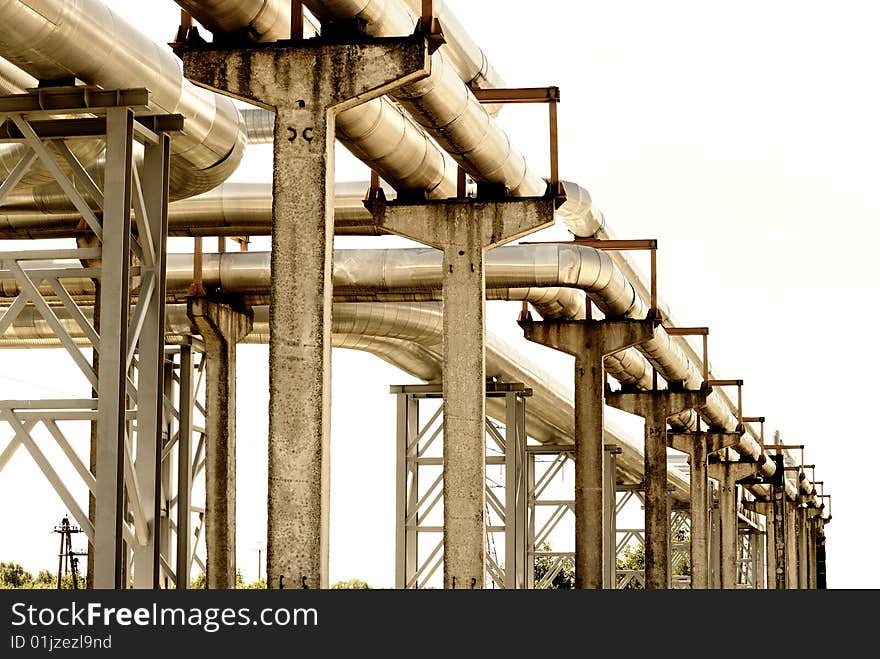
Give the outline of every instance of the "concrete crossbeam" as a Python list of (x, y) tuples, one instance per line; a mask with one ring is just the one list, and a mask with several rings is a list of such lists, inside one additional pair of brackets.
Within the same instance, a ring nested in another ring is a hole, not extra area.
[(611, 531), (612, 522), (605, 513), (603, 485), (604, 388), (605, 384), (604, 357), (654, 338), (654, 324), (653, 320), (571, 321), (538, 321), (522, 320), (520, 324), (527, 339), (574, 356), (575, 426), (575, 510), (575, 587), (587, 589), (615, 588), (616, 584), (605, 578), (605, 538)]
[(606, 400), (608, 405), (645, 419), (644, 482), (645, 486), (645, 589), (668, 589), (670, 585), (669, 554), (670, 539), (668, 502), (667, 435), (667, 419), (686, 410), (704, 405), (709, 392), (708, 387), (697, 391), (687, 390), (674, 390), (627, 392), (606, 392)]
[(708, 466), (708, 475), (719, 482), (719, 505), (721, 520), (721, 589), (735, 589), (737, 585), (737, 578), (739, 555), (738, 532), (738, 518), (737, 483), (757, 475), (760, 468), (759, 463), (749, 462), (724, 461), (710, 462)]
[(488, 201), (461, 199), (415, 204), (375, 200), (369, 205), (377, 227), (437, 248), (443, 252), (443, 332), (444, 446), (443, 487), (444, 509), (444, 588), (482, 588), (485, 584), (485, 380), (485, 250), (554, 224), (555, 199), (549, 197)]
[(710, 454), (738, 444), (741, 438), (740, 433), (691, 432), (693, 433), (668, 433), (669, 446), (676, 450), (687, 453), (690, 466), (690, 500), (691, 538), (690, 548), (691, 554), (691, 589), (709, 589), (710, 566), (709, 543), (710, 529), (709, 512), (710, 504), (708, 488), (708, 458)]

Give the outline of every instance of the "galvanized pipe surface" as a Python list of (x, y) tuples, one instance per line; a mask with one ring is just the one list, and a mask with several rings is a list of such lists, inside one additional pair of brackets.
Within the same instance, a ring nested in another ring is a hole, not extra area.
[(168, 48), (149, 39), (98, 0), (1, 0), (0, 5), (0, 53), (12, 63), (38, 79), (51, 80), (73, 76), (87, 83), (107, 88), (147, 87), (151, 93), (151, 108), (156, 112), (179, 113), (186, 117), (185, 131), (172, 139), (171, 189), (173, 197), (180, 198), (209, 190), (227, 178), (237, 167), (244, 151), (246, 141), (242, 119), (232, 100), (195, 86), (184, 79), (178, 61)]
[[(339, 113), (336, 118), (337, 137), (350, 151), (398, 190), (424, 192), (429, 198), (453, 197), (456, 190), (456, 169), (450, 157), (435, 145), (426, 133), (385, 96)], [(289, 38), (291, 9), (289, 0), (175, 0), (196, 19), (214, 32), (222, 34), (239, 34), (255, 41), (268, 42)], [(251, 121), (248, 132), (255, 132), (259, 142), (270, 142), (274, 131), (274, 119), (270, 122), (271, 113), (254, 111), (245, 119)], [(304, 34), (307, 38), (315, 35), (317, 27), (306, 20)]]
[[(548, 287), (569, 287), (583, 290), (608, 317), (641, 319), (647, 315), (647, 307), (605, 252), (575, 245), (535, 245), (498, 248), (489, 252), (486, 259), (486, 288)], [(371, 293), (377, 291), (413, 291), (438, 289), (441, 276), (442, 255), (432, 248), (399, 250), (336, 250), (334, 261), (334, 290), (341, 294)], [(204, 255), (203, 264), (203, 280), (207, 288), (219, 288), (227, 294), (260, 293), (268, 289), (270, 273), (268, 253), (253, 252), (241, 254)], [(658, 327), (654, 338), (637, 349), (667, 380), (683, 380), (688, 389), (699, 389), (703, 383), (702, 375), (662, 327)], [(650, 388), (651, 374), (644, 361), (633, 348), (608, 358), (606, 365), (609, 372), (621, 381)], [(712, 426), (730, 432), (736, 431), (737, 419), (713, 392), (699, 412)], [(185, 289), (192, 282), (192, 261), (190, 255), (168, 255), (168, 290)], [(736, 448), (740, 455), (761, 461), (760, 445), (747, 434)], [(689, 428), (696, 422), (691, 413), (670, 420), (676, 428)], [(8, 279), (0, 280), (0, 291), (7, 295), (17, 294), (17, 285)], [(768, 477), (775, 472), (775, 462), (763, 458), (762, 470)], [(68, 281), (72, 294), (87, 294), (92, 283), (83, 280), (80, 292)]]
[[(442, 311), (439, 303), (406, 304), (373, 304), (333, 303), (333, 346), (367, 351), (413, 375), (429, 382), (440, 381), (442, 358)], [(534, 392), (529, 402), (530, 413), (527, 417), (527, 429), (529, 436), (545, 443), (566, 445), (573, 444), (573, 396), (569, 386), (563, 384), (515, 347), (489, 331), (486, 343), (486, 375), (507, 382), (522, 382)], [(52, 339), (51, 328), (35, 311), (26, 308), (0, 340), (0, 347), (58, 346), (57, 339)], [(621, 447), (623, 452), (618, 458), (619, 467), (635, 479), (640, 478), (643, 467), (642, 448), (611, 423), (605, 422), (608, 441)], [(184, 305), (168, 305), (166, 315), (166, 329), (170, 337), (188, 335), (193, 331)], [(254, 328), (243, 343), (268, 343), (268, 306), (254, 307)], [(671, 469), (669, 476), (675, 499), (687, 500), (688, 481)], [(58, 309), (59, 320), (80, 345), (86, 345), (81, 329), (62, 309)], [(505, 419), (504, 404), (489, 398), (486, 413), (501, 421)], [(91, 318), (92, 308), (82, 307), (85, 317)]]

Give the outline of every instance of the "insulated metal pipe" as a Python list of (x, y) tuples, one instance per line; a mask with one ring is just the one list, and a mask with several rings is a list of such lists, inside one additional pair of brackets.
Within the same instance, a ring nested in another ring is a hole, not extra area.
[[(486, 262), (486, 287), (564, 287), (582, 289), (608, 317), (645, 318), (647, 307), (605, 252), (577, 245), (532, 245), (499, 248), (488, 252)], [(336, 250), (334, 261), (334, 290), (340, 294), (356, 294), (360, 292), (437, 290), (442, 276), (442, 255), (434, 249), (422, 248), (402, 250)], [(222, 289), (226, 294), (259, 293), (268, 289), (270, 273), (268, 253), (253, 252), (241, 254), (206, 255), (203, 259), (203, 280), (206, 287)], [(684, 381), (688, 388), (699, 389), (703, 382), (701, 373), (662, 328), (658, 326), (654, 338), (637, 349), (667, 379)], [(651, 375), (643, 359), (632, 348), (608, 358), (606, 367), (617, 379), (646, 388), (650, 387)], [(713, 392), (699, 412), (712, 426), (733, 433), (738, 420)], [(190, 255), (168, 255), (168, 291), (188, 287), (192, 280), (192, 260)], [(747, 434), (736, 447), (737, 452), (760, 462), (761, 446)], [(8, 296), (17, 294), (17, 284), (8, 278), (0, 280), (0, 291)], [(678, 427), (691, 427), (695, 421), (692, 415), (680, 415), (671, 422)], [(91, 283), (86, 279), (78, 292), (73, 282), (67, 282), (72, 294), (88, 294)], [(769, 477), (775, 472), (775, 462), (766, 459), (762, 464), (762, 472)]]
[[(397, 367), (426, 381), (439, 381), (442, 361), (442, 311), (439, 303), (404, 304), (373, 304), (333, 303), (333, 347), (368, 351)], [(486, 375), (507, 382), (520, 382), (533, 390), (526, 422), (528, 435), (544, 443), (566, 445), (573, 444), (573, 396), (569, 386), (562, 384), (533, 360), (490, 331), (486, 344)], [(32, 309), (25, 309), (0, 340), (0, 347), (17, 347), (39, 343), (46, 348), (58, 344), (48, 323)], [(640, 443), (632, 440), (612, 423), (606, 422), (607, 441), (620, 446), (623, 452), (618, 458), (618, 466), (623, 472), (637, 480), (641, 478), (643, 466)], [(166, 327), (169, 337), (189, 335), (192, 331), (184, 305), (168, 305), (166, 316)], [(243, 343), (268, 343), (268, 306), (255, 306), (253, 329)], [(673, 498), (683, 501), (687, 499), (688, 487), (686, 479), (674, 470), (669, 471), (669, 480)], [(88, 345), (79, 325), (61, 309), (57, 309), (59, 321), (79, 344)], [(506, 416), (503, 403), (489, 398), (486, 413), (503, 422)], [(82, 307), (84, 315), (91, 319), (92, 308)]]
[(242, 119), (232, 100), (197, 87), (184, 79), (178, 61), (168, 48), (149, 39), (98, 0), (0, 0), (0, 53), (12, 63), (36, 78), (46, 80), (75, 77), (87, 83), (107, 88), (147, 87), (151, 93), (151, 108), (156, 112), (179, 113), (185, 116), (185, 131), (172, 139), (171, 192), (175, 199), (209, 190), (224, 180), (238, 167), (246, 142)]
[[(426, 133), (385, 96), (339, 113), (336, 117), (337, 137), (350, 151), (397, 189), (404, 191), (424, 192), (429, 198), (443, 198), (454, 196), (456, 191), (456, 168), (449, 156), (436, 146)], [(291, 6), (289, 0), (177, 0), (178, 4), (214, 33), (242, 35), (260, 43), (290, 38)], [(274, 131), (274, 119), (270, 122), (271, 113), (249, 112), (250, 129), (258, 133), (259, 142), (269, 142)], [(304, 37), (314, 36), (317, 27), (306, 20)]]

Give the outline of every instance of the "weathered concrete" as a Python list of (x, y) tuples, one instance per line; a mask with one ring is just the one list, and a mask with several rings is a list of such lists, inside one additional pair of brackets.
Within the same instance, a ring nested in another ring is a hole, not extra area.
[(604, 547), (610, 521), (606, 517), (603, 502), (603, 482), (604, 390), (605, 386), (604, 357), (654, 338), (654, 324), (653, 320), (579, 321), (541, 321), (520, 320), (526, 339), (574, 356), (575, 438), (575, 588), (589, 589), (615, 588), (615, 584), (604, 578)]
[(741, 438), (740, 433), (691, 432), (687, 433), (668, 433), (669, 446), (677, 450), (688, 454), (690, 469), (690, 503), (689, 508), (691, 524), (691, 589), (708, 589), (710, 585), (710, 570), (709, 541), (710, 537), (708, 475), (708, 458), (710, 454), (738, 444)]
[(228, 305), (214, 302), (202, 297), (187, 300), (187, 314), (204, 339), (206, 359), (206, 419), (205, 455), (206, 505), (204, 526), (207, 552), (206, 569), (206, 586), (210, 589), (235, 589), (236, 557), (236, 413), (236, 358), (237, 344), (251, 331), (253, 315), (251, 311), (235, 309)]
[(670, 587), (669, 555), (670, 538), (669, 531), (667, 450), (667, 418), (689, 409), (704, 405), (710, 390), (706, 388), (698, 391), (674, 390), (634, 392), (606, 392), (606, 404), (645, 419), (645, 482), (645, 589), (666, 589)]
[(808, 564), (809, 568), (808, 587), (813, 590), (818, 589), (817, 566), (817, 519), (819, 512), (814, 508), (808, 510)]
[(781, 486), (772, 485), (772, 508), (773, 536), (774, 544), (768, 547), (768, 554), (773, 553), (772, 563), (774, 567), (774, 571), (770, 573), (770, 578), (768, 582), (772, 579), (774, 585), (768, 587), (772, 589), (782, 590), (786, 589), (786, 563), (787, 555), (785, 550), (786, 542), (786, 515), (785, 510), (786, 506), (784, 490)]
[(335, 116), (339, 112), (385, 94), (398, 86), (424, 78), (430, 73), (430, 59), (424, 38), (378, 39), (363, 44), (330, 44), (317, 40), (295, 43), (277, 43), (222, 50), (192, 50), (183, 54), (185, 75), (196, 83), (275, 110), (270, 365), (268, 529), (267, 560), (269, 588), (315, 588), (328, 586), (329, 550), (329, 467), (330, 375)]
[(809, 551), (809, 532), (808, 509), (800, 502), (797, 511), (798, 543), (798, 585), (799, 589), (809, 589), (809, 564), (810, 560)]
[(786, 501), (785, 506), (785, 588), (790, 590), (799, 588), (798, 578), (799, 576), (798, 559), (798, 545), (797, 534), (798, 518), (796, 502)]
[(737, 579), (739, 555), (738, 520), (738, 503), (736, 495), (736, 487), (738, 483), (759, 473), (760, 465), (753, 463), (726, 461), (710, 462), (708, 466), (708, 475), (719, 482), (719, 506), (721, 518), (721, 589), (736, 589)]
[(486, 250), (553, 224), (555, 206), (552, 197), (496, 201), (461, 199), (416, 204), (389, 203), (377, 198), (370, 206), (377, 227), (443, 250), (443, 365), (444, 413), (443, 417), (444, 588), (482, 588), (485, 584), (485, 285), (484, 259)]

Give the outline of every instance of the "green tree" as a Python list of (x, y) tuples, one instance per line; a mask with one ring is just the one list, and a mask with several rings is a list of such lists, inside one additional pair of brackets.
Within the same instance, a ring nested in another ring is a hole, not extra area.
[(7, 563), (0, 563), (0, 589), (11, 589), (30, 588), (34, 577), (19, 564), (11, 562)]
[[(575, 583), (574, 567), (571, 561), (563, 559), (561, 568), (547, 587), (549, 589), (574, 589)], [(534, 571), (535, 584), (537, 584), (552, 570), (557, 558), (552, 556), (538, 556), (535, 558)], [(542, 552), (551, 552), (551, 546), (549, 541), (545, 541), (537, 547), (537, 551)]]
[(337, 582), (331, 585), (331, 589), (372, 589), (368, 583), (360, 579), (354, 578), (355, 579), (337, 581)]
[[(622, 556), (617, 557), (617, 571), (638, 571), (644, 574), (645, 566), (645, 547), (640, 543), (635, 545), (628, 545), (624, 550)], [(691, 570), (690, 558), (687, 554), (675, 567), (672, 572), (672, 576), (690, 576)], [(679, 543), (687, 543), (691, 540), (689, 533), (681, 528), (672, 541)], [(644, 589), (642, 583), (634, 579), (627, 583), (624, 589)], [(626, 575), (618, 575), (618, 586), (624, 581)]]

